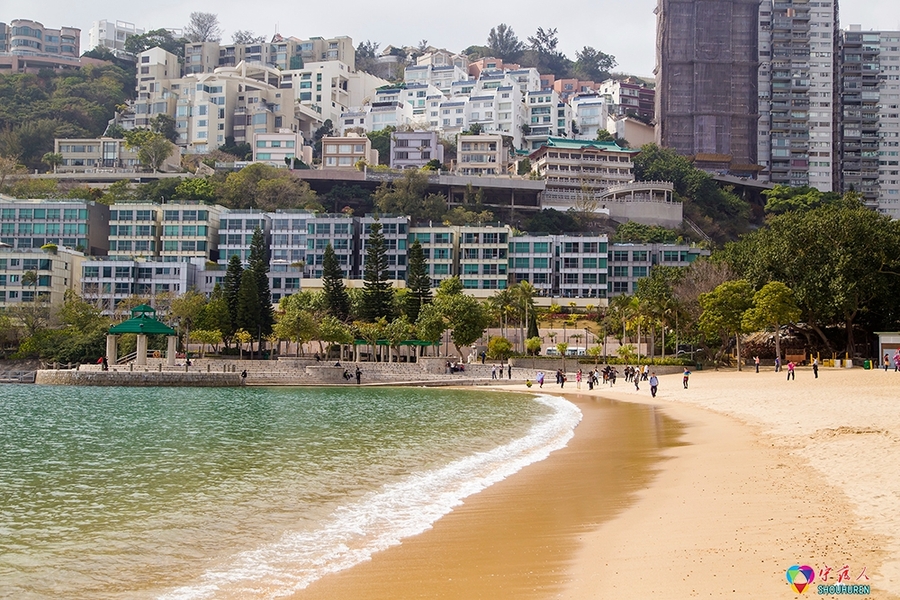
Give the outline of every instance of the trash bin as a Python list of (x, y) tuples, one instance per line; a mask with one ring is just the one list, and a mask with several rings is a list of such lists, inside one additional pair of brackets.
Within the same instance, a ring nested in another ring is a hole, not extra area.
[(699, 363), (699, 361), (696, 365), (696, 370), (698, 371), (702, 370), (702, 363)]
[(871, 361), (869, 360), (865, 360), (863, 364), (864, 369), (867, 370), (871, 369)]

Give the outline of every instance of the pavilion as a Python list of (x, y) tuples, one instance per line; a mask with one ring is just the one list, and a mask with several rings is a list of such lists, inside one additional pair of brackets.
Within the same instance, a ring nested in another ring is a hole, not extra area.
[(177, 339), (176, 331), (155, 318), (156, 309), (148, 305), (143, 304), (133, 308), (131, 318), (109, 329), (107, 337), (106, 353), (107, 359), (111, 364), (116, 364), (118, 357), (118, 335), (132, 333), (137, 335), (137, 346), (134, 365), (147, 365), (148, 335), (167, 335), (167, 342), (166, 365), (175, 366)]

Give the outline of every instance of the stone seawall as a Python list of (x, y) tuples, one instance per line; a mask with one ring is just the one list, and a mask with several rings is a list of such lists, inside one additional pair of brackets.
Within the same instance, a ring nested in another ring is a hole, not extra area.
[(240, 373), (231, 373), (164, 371), (160, 372), (156, 371), (93, 371), (71, 370), (37, 370), (35, 384), (50, 385), (110, 386), (153, 387), (161, 386), (170, 387), (234, 387), (242, 385)]

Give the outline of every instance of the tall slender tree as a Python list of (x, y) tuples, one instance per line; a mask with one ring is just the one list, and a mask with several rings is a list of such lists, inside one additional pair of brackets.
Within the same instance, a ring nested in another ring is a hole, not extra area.
[(326, 312), (345, 323), (350, 318), (350, 299), (343, 282), (344, 274), (330, 242), (325, 249), (322, 262), (323, 302)]
[(261, 329), (262, 325), (262, 309), (257, 287), (257, 279), (253, 271), (248, 268), (243, 271), (237, 300), (236, 328), (245, 330), (255, 337), (263, 333)]
[(229, 331), (224, 332), (227, 336), (231, 336), (238, 327), (237, 323), (238, 305), (238, 298), (244, 269), (239, 255), (233, 254), (229, 260), (224, 281), (224, 297), (227, 304), (230, 325)]
[(369, 322), (373, 322), (380, 318), (392, 319), (393, 307), (393, 293), (392, 286), (388, 278), (388, 264), (386, 250), (386, 245), (380, 222), (376, 220), (370, 225), (370, 235), (366, 244), (366, 258), (364, 270), (364, 281), (360, 309), (362, 319)]
[(248, 261), (248, 270), (252, 272), (255, 278), (256, 290), (258, 297), (259, 311), (259, 325), (261, 326), (263, 335), (270, 335), (274, 321), (274, 313), (271, 301), (271, 296), (268, 276), (269, 264), (265, 239), (261, 229), (257, 227), (252, 236)]
[(406, 297), (405, 312), (411, 322), (415, 322), (422, 308), (432, 300), (431, 281), (425, 256), (419, 240), (414, 240), (409, 249), (407, 273), (407, 288), (409, 292)]

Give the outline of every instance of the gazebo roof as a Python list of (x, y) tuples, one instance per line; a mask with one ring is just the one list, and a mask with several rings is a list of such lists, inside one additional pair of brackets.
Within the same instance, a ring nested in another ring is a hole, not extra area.
[(156, 319), (155, 316), (156, 311), (153, 307), (146, 305), (139, 305), (132, 309), (132, 318), (110, 328), (109, 333), (114, 335), (129, 333), (152, 335), (156, 334), (169, 335), (176, 335), (175, 330)]

